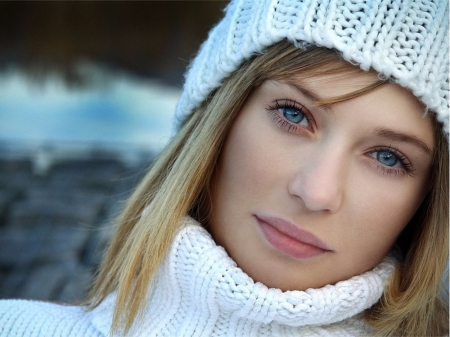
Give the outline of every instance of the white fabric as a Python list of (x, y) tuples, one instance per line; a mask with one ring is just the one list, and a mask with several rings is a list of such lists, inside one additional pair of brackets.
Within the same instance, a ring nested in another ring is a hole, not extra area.
[[(371, 333), (370, 327), (366, 326), (359, 314), (374, 304), (381, 296), (384, 284), (394, 268), (395, 260), (389, 256), (373, 270), (334, 285), (328, 285), (323, 288), (283, 292), (278, 289), (270, 289), (259, 283), (254, 283), (228, 256), (222, 247), (217, 246), (207, 231), (192, 219), (186, 218), (168, 256), (159, 270), (153, 298), (149, 301), (141, 324), (134, 326), (130, 334), (136, 336), (305, 336), (356, 336)], [(115, 296), (110, 295), (99, 307), (87, 313), (81, 307), (65, 306), (41, 302), (12, 300), (0, 301), (0, 336), (108, 336), (110, 327)]]
[(261, 52), (274, 43), (287, 39), (298, 46), (308, 43), (339, 50), (345, 60), (358, 65), (364, 70), (372, 68), (384, 76), (411, 90), (429, 109), (436, 111), (447, 135), (449, 131), (449, 42), (448, 34), (449, 0), (443, 0), (280, 0), (232, 0), (227, 8), (225, 17), (210, 33), (190, 67), (187, 73), (183, 92), (176, 110), (177, 117), (182, 120), (201, 104), (214, 89), (220, 86), (222, 82), (246, 60)]

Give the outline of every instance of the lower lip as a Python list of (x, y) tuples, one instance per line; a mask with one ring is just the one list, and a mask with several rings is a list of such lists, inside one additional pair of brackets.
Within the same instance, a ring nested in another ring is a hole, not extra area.
[(300, 241), (296, 240), (289, 236), (281, 232), (274, 227), (263, 221), (257, 218), (258, 224), (268, 242), (277, 250), (285, 254), (297, 259), (305, 259), (310, 258), (326, 253), (327, 251), (312, 245), (304, 243)]

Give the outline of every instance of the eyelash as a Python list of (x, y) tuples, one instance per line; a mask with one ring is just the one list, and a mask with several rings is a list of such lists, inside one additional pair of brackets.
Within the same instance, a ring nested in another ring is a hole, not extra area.
[[(310, 112), (302, 105), (290, 99), (284, 100), (276, 100), (274, 105), (266, 108), (267, 111), (271, 116), (275, 124), (285, 130), (291, 133), (296, 133), (306, 128), (312, 131), (313, 119)], [(379, 152), (388, 152), (396, 156), (402, 166), (397, 168), (389, 167), (374, 159), (377, 164), (377, 168), (382, 171), (383, 174), (388, 176), (391, 175), (397, 176), (401, 174), (407, 174), (411, 176), (413, 171), (415, 171), (412, 164), (406, 156), (402, 154), (399, 150), (391, 146), (387, 147), (378, 147), (370, 150), (368, 154)], [(301, 112), (305, 117), (310, 127), (308, 128), (304, 126), (297, 125), (288, 121), (279, 110), (281, 109), (292, 109)]]
[[(302, 105), (292, 100), (287, 99), (285, 100), (276, 100), (274, 105), (270, 106), (270, 104), (266, 109), (271, 116), (275, 124), (285, 130), (291, 133), (296, 133), (302, 129), (308, 129), (312, 131), (313, 120), (311, 115), (309, 111)], [(310, 126), (309, 128), (304, 126), (297, 125), (288, 121), (282, 114), (279, 110), (281, 109), (291, 109), (296, 110), (304, 114), (305, 118)]]
[(402, 166), (399, 168), (389, 167), (383, 164), (374, 158), (377, 164), (377, 168), (381, 170), (384, 175), (392, 175), (397, 176), (401, 174), (405, 173), (412, 177), (412, 174), (415, 170), (412, 164), (406, 156), (402, 154), (399, 150), (391, 146), (388, 147), (379, 147), (369, 150), (368, 154), (379, 152), (388, 152), (396, 156)]

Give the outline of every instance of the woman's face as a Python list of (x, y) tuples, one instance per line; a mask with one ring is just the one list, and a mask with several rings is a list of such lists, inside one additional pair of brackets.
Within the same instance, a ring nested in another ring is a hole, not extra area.
[(256, 281), (284, 290), (303, 290), (335, 283), (370, 270), (382, 260), (427, 194), (434, 143), (434, 131), (432, 118), (423, 116), (424, 108), (410, 92), (394, 84), (389, 84), (361, 96), (325, 107), (316, 107), (314, 102), (355, 91), (377, 80), (376, 75), (365, 73), (351, 78), (331, 75), (303, 80), (294, 77), (284, 81), (268, 80), (252, 92), (235, 120), (227, 137), (211, 184), (212, 210), (209, 229), (217, 243), (223, 246), (239, 267)]

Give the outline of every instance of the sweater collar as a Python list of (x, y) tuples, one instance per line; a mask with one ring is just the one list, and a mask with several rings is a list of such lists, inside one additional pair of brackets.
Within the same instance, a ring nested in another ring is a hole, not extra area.
[[(188, 317), (191, 325), (195, 319), (198, 330), (200, 324), (206, 327), (219, 317), (229, 317), (236, 321), (252, 321), (251, 324), (273, 324), (300, 327), (308, 325), (325, 325), (345, 320), (362, 312), (377, 302), (382, 294), (384, 285), (395, 267), (395, 258), (388, 256), (372, 270), (333, 285), (327, 285), (321, 288), (302, 291), (288, 291), (284, 292), (279, 289), (269, 288), (259, 282), (255, 282), (237, 266), (222, 247), (216, 245), (209, 233), (192, 218), (186, 217), (176, 237), (169, 253), (159, 270), (152, 298), (146, 308), (143, 322), (139, 330), (152, 331), (152, 327), (163, 321), (166, 326), (176, 324), (171, 320), (175, 319), (181, 326), (184, 319)], [(93, 324), (102, 332), (108, 335), (115, 298), (113, 293), (97, 308), (93, 311)], [(198, 317), (193, 320), (192, 313)]]

